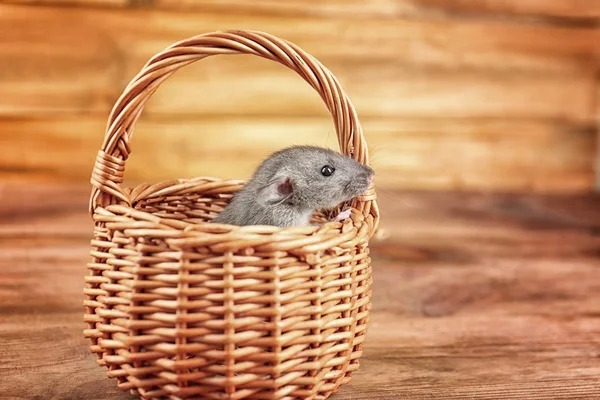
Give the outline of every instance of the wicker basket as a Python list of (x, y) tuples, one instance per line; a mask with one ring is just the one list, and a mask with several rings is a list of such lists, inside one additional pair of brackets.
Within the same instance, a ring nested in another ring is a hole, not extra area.
[[(219, 213), (244, 182), (209, 178), (183, 179), (127, 189), (121, 186), (133, 128), (147, 100), (168, 77), (183, 66), (214, 54), (251, 54), (272, 60), (293, 69), (320, 94), (332, 115), (342, 152), (367, 165), (367, 150), (355, 110), (334, 76), (311, 56), (293, 44), (264, 33), (249, 31), (226, 31), (202, 35), (174, 44), (152, 58), (126, 88), (110, 115), (104, 141), (93, 170), (90, 207), (95, 225), (89, 276), (85, 279), (85, 336), (91, 340), (91, 350), (110, 377), (117, 378), (118, 387), (146, 399), (168, 398), (247, 399), (325, 399), (350, 380), (351, 373), (358, 369), (368, 320), (372, 279), (368, 245), (379, 219), (373, 186), (365, 195), (352, 200), (352, 217), (343, 223), (331, 222), (319, 227), (280, 228), (260, 226), (239, 227), (205, 223)], [(324, 220), (325, 215), (318, 213), (315, 220)]]

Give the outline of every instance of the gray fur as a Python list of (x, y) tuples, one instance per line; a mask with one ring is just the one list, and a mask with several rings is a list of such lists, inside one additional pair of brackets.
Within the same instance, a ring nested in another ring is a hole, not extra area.
[[(242, 189), (235, 194), (230, 204), (212, 222), (236, 225), (268, 225), (284, 227), (309, 225), (311, 216), (315, 210), (330, 209), (366, 191), (374, 174), (373, 170), (340, 153), (324, 148), (312, 146), (294, 146), (274, 153), (260, 164), (252, 177)], [(288, 195), (281, 194), (278, 184), (291, 181), (292, 193)], [(326, 165), (335, 167), (335, 172), (329, 177), (321, 175), (321, 168)]]

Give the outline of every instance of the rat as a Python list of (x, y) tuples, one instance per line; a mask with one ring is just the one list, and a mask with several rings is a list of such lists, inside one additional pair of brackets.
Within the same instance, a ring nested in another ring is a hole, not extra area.
[[(230, 203), (212, 222), (234, 225), (268, 225), (281, 227), (308, 226), (314, 211), (333, 208), (367, 191), (374, 177), (375, 173), (373, 169), (354, 160), (347, 156), (329, 149), (313, 146), (292, 146), (273, 153), (259, 165), (251, 178), (241, 190), (235, 193)], [(335, 221), (340, 221), (351, 216), (348, 210), (339, 214)]]

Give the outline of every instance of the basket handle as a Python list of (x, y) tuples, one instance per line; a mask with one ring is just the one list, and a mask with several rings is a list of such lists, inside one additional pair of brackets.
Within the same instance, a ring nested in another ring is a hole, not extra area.
[[(115, 104), (109, 118), (103, 143), (97, 157), (91, 177), (92, 191), (90, 199), (90, 210), (121, 202), (131, 205), (128, 193), (121, 187), (125, 168), (125, 163), (131, 151), (130, 144), (135, 124), (141, 113), (145, 104), (162, 83), (180, 68), (211, 55), (222, 54), (251, 54), (278, 62), (295, 71), (318, 92), (332, 115), (341, 152), (368, 166), (368, 150), (356, 112), (348, 97), (333, 74), (312, 56), (301, 50), (298, 46), (269, 34), (255, 31), (232, 30), (213, 32), (197, 36), (175, 43), (151, 58), (139, 73), (134, 77)], [(374, 188), (372, 186), (367, 193), (356, 198), (352, 205), (363, 213), (366, 218), (372, 217), (372, 232), (376, 229), (379, 217)]]

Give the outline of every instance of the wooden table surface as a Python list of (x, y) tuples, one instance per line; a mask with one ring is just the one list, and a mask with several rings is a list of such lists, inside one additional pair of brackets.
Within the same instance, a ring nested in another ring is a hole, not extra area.
[[(352, 381), (331, 399), (600, 399), (600, 196), (528, 196), (455, 193), (380, 193), (384, 236), (372, 242), (374, 279), (372, 316), (361, 367)], [(120, 392), (95, 361), (82, 334), (82, 291), (92, 224), (87, 212), (88, 187), (0, 185), (0, 399), (133, 399), (129, 394)]]

